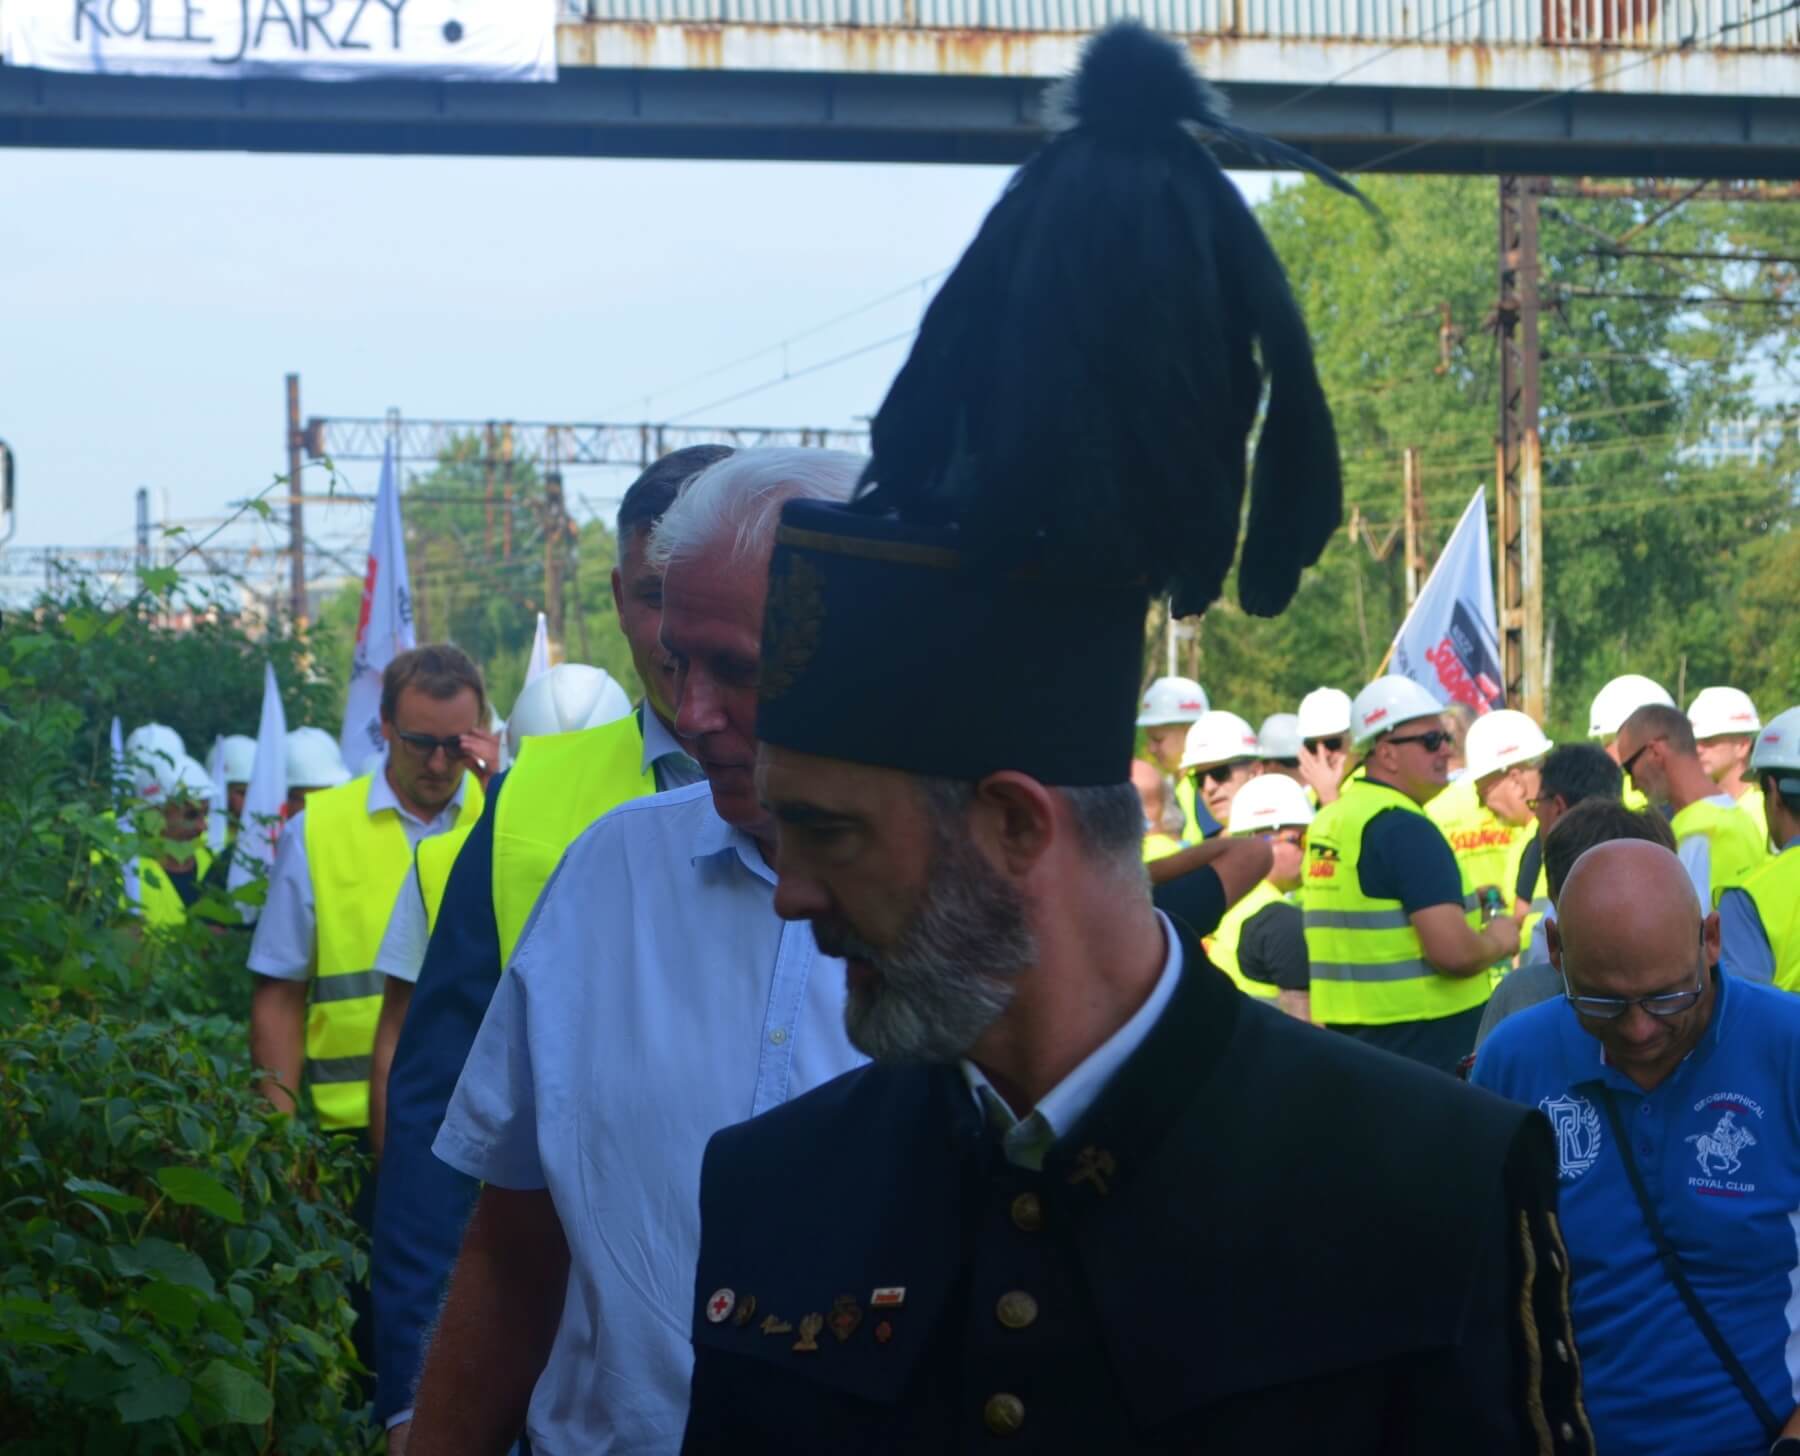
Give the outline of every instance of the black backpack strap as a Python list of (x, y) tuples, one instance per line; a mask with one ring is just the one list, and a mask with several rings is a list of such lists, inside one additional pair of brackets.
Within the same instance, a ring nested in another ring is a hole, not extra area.
[(1665, 1272), (1712, 1351), (1755, 1414), (1771, 1440), (1780, 1432), (1782, 1424), (1699, 1300), (1684, 1271), (1654, 1208), (1631, 1150), (1629, 1138), (1611, 1088), (1601, 1086), (1601, 1097), (1626, 1173)]

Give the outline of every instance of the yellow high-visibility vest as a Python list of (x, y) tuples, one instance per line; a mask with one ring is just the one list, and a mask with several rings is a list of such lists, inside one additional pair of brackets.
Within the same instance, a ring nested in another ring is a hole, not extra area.
[(1150, 863), (1179, 852), (1184, 846), (1181, 841), (1173, 836), (1160, 832), (1153, 831), (1145, 833), (1143, 841), (1143, 859), (1145, 863)]
[(1769, 844), (1769, 833), (1764, 796), (1760, 787), (1752, 785), (1736, 801), (1738, 808), (1750, 816), (1755, 824), (1760, 841), (1766, 849)]
[(1742, 885), (1748, 876), (1763, 865), (1769, 857), (1766, 832), (1759, 837), (1753, 819), (1733, 805), (1729, 808), (1700, 799), (1676, 813), (1669, 822), (1678, 846), (1697, 835), (1704, 835), (1709, 843), (1710, 902), (1706, 909), (1716, 909), (1724, 890)]
[(657, 792), (653, 772), (642, 767), (643, 740), (636, 714), (580, 732), (528, 738), (510, 772), (496, 809), (492, 871), (493, 899), (503, 967), (510, 959), (542, 889), (570, 843), (591, 824), (620, 803)]
[[(1541, 843), (1542, 837), (1534, 820), (1529, 833), (1521, 832), (1516, 838), (1508, 857), (1502, 891), (1504, 908), (1510, 914), (1518, 897), (1517, 884), (1524, 857), (1532, 844)], [(1552, 907), (1549, 897), (1546, 868), (1540, 852), (1538, 871), (1527, 914), (1521, 922), (1520, 935), (1521, 952), (1528, 945), (1535, 928)]]
[(1175, 797), (1183, 817), (1182, 839), (1185, 844), (1192, 845), (1203, 842), (1196, 811), (1197, 787), (1191, 771), (1182, 771), (1176, 778)]
[[(1308, 831), (1306, 874), (1300, 892), (1310, 964), (1312, 1018), (1324, 1024), (1383, 1025), (1445, 1018), (1483, 1005), (1490, 994), (1490, 978), (1483, 974), (1459, 978), (1441, 974), (1425, 959), (1420, 939), (1400, 899), (1371, 899), (1362, 890), (1358, 866), (1366, 828), (1377, 815), (1390, 810), (1427, 816), (1411, 799), (1389, 786), (1366, 779), (1352, 779), (1337, 801), (1321, 809)], [(1480, 908), (1465, 894), (1463, 907), (1472, 928), (1480, 930)]]
[(1513, 897), (1512, 885), (1505, 878), (1515, 842), (1529, 837), (1529, 826), (1512, 826), (1482, 804), (1475, 782), (1466, 776), (1449, 785), (1427, 804), (1423, 812), (1443, 833), (1458, 860), (1465, 896), (1486, 885), (1498, 886), (1509, 912)]
[(414, 851), (417, 880), (427, 918), (428, 930), (434, 930), (446, 890), (448, 879), (460, 850), (475, 827), (476, 820), (472, 819), (460, 822), (451, 830), (420, 842)]
[[(189, 911), (167, 873), (157, 861), (139, 858), (135, 864), (138, 887), (138, 905), (144, 925), (154, 928), (178, 926), (187, 922)], [(194, 875), (197, 883), (203, 881), (213, 861), (210, 853), (204, 845), (196, 844)]]
[(1226, 912), (1213, 935), (1202, 941), (1211, 962), (1227, 974), (1243, 992), (1262, 999), (1275, 999), (1281, 990), (1278, 986), (1248, 977), (1241, 969), (1238, 952), (1245, 926), (1258, 914), (1272, 904), (1292, 903), (1291, 897), (1285, 895), (1265, 878)]
[(1773, 953), (1775, 985), (1790, 992), (1800, 992), (1800, 844), (1789, 848), (1750, 874), (1741, 887), (1754, 904)]
[[(303, 829), (315, 909), (317, 954), (306, 1031), (307, 1072), (313, 1104), (324, 1128), (365, 1128), (369, 1121), (369, 1071), (384, 977), (372, 968), (407, 870), (414, 858), (398, 809), (369, 810), (368, 800), (375, 778), (366, 774), (339, 787), (313, 792), (306, 800)], [(483, 797), (478, 780), (469, 778), (456, 824), (473, 823), (481, 811)]]

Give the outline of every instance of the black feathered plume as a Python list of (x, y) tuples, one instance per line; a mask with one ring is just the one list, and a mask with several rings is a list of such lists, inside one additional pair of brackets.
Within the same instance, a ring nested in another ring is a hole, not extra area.
[[(1338, 449), (1304, 324), (1278, 261), (1240, 195), (1196, 135), (1205, 129), (1256, 152), (1277, 145), (1235, 128), (1177, 46), (1128, 21), (1097, 35), (1063, 94), (1069, 122), (1016, 174), (928, 310), (911, 354), (875, 419), (862, 507), (924, 522), (957, 522), (967, 548), (997, 565), (1031, 562), (1095, 579), (1144, 579), (1150, 592), (1172, 594), (1177, 615), (1200, 612), (1218, 597), (1234, 556), (1247, 471), (1247, 442), (1268, 377), (1267, 415), (1250, 472), (1252, 501), (1239, 584), (1243, 608), (1265, 617), (1282, 611), (1342, 517)], [(1359, 197), (1340, 177), (1283, 148), (1282, 158)]]

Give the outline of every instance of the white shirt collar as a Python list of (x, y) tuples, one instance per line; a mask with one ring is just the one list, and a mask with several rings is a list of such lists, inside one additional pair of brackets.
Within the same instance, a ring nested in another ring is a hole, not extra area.
[(454, 821), (463, 804), (469, 781), (467, 771), (463, 776), (449, 804), (432, 819), (422, 819), (403, 806), (397, 796), (388, 778), (385, 760), (371, 772), (371, 783), (366, 803), (369, 812), (374, 813), (385, 809), (392, 810), (415, 823), (429, 827), (447, 819)]
[(1167, 949), (1162, 973), (1148, 999), (1119, 1029), (1043, 1097), (1027, 1118), (1017, 1119), (978, 1066), (964, 1058), (960, 1066), (978, 1105), (986, 1115), (1013, 1119), (1003, 1135), (1003, 1148), (1012, 1162), (1014, 1150), (1025, 1146), (1044, 1145), (1068, 1134), (1091, 1107), (1130, 1056), (1138, 1050), (1171, 1001), (1181, 975), (1183, 958), (1180, 942), (1166, 916), (1158, 911)]
[(664, 724), (647, 699), (641, 705), (639, 717), (643, 744), (641, 771), (650, 772), (657, 760), (671, 753), (689, 756), (680, 742)]

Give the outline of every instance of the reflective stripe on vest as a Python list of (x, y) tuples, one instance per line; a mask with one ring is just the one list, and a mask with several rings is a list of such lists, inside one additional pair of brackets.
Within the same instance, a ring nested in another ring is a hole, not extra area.
[[(306, 801), (303, 831), (315, 906), (317, 960), (306, 1027), (307, 1075), (310, 1095), (322, 1125), (328, 1128), (366, 1128), (369, 1117), (368, 1075), (384, 978), (371, 968), (414, 853), (397, 809), (369, 812), (368, 799), (374, 779), (367, 774), (337, 788), (313, 792)], [(468, 779), (458, 824), (475, 822), (483, 801), (478, 781)]]
[[(1306, 874), (1300, 892), (1310, 964), (1312, 1018), (1325, 1024), (1376, 1025), (1439, 1019), (1483, 1005), (1490, 992), (1489, 976), (1480, 974), (1460, 979), (1439, 974), (1424, 958), (1420, 938), (1400, 900), (1369, 898), (1361, 888), (1359, 862), (1365, 831), (1376, 815), (1393, 810), (1427, 817), (1413, 801), (1389, 786), (1359, 778), (1348, 781), (1339, 799), (1321, 809), (1308, 831)], [(1473, 896), (1465, 892), (1462, 906), (1473, 929), (1481, 928), (1480, 910)]]
[(1735, 804), (1729, 808), (1700, 799), (1672, 816), (1670, 825), (1678, 846), (1697, 835), (1704, 835), (1709, 844), (1710, 909), (1716, 909), (1724, 890), (1739, 886), (1768, 860), (1766, 835), (1759, 839), (1753, 818), (1739, 810)]
[(418, 884), (427, 919), (428, 931), (434, 930), (446, 890), (449, 876), (462, 847), (475, 827), (476, 819), (461, 821), (451, 830), (420, 842), (414, 853)]
[(1741, 887), (1755, 906), (1774, 958), (1774, 984), (1785, 991), (1800, 992), (1800, 845), (1787, 849), (1747, 877)]
[(1238, 954), (1244, 927), (1258, 914), (1272, 904), (1287, 903), (1287, 898), (1265, 878), (1228, 910), (1212, 936), (1204, 940), (1203, 944), (1212, 963), (1227, 974), (1243, 992), (1261, 999), (1275, 999), (1281, 989), (1273, 984), (1253, 979), (1243, 973)]
[(620, 803), (656, 792), (654, 774), (642, 767), (643, 740), (635, 713), (611, 723), (573, 733), (526, 738), (498, 802), (494, 827), (493, 898), (503, 966), (510, 960), (541, 891), (569, 844), (589, 825)]

